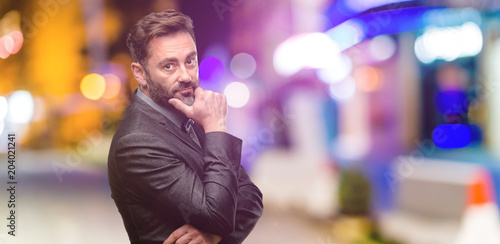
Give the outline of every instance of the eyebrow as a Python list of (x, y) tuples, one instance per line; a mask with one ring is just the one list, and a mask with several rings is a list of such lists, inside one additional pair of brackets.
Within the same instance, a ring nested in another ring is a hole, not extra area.
[[(166, 58), (165, 58), (159, 61), (158, 65), (160, 66), (158, 67), (162, 67), (166, 64), (172, 62), (176, 62), (177, 64), (178, 60), (177, 58), (168, 57)], [(197, 55), (197, 51), (193, 51), (189, 53), (186, 57), (187, 58), (192, 57), (190, 56), (195, 56)]]

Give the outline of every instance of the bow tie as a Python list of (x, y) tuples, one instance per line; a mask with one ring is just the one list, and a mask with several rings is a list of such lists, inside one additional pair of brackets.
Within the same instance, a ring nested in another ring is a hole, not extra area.
[(183, 122), (182, 126), (182, 130), (185, 132), (188, 132), (191, 127), (194, 123), (195, 122), (191, 119), (187, 119)]

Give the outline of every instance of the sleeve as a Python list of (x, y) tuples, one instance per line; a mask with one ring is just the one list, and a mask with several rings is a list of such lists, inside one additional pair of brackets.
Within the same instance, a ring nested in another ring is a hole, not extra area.
[(187, 224), (191, 224), (205, 231), (223, 236), (232, 233), (235, 228), (235, 221), (238, 192), (237, 171), (240, 166), (241, 150), (241, 140), (229, 134), (221, 132), (206, 133), (204, 156), (204, 174), (202, 178), (177, 156), (180, 152), (177, 146), (160, 140), (157, 136), (144, 133), (130, 134), (121, 138), (116, 151), (116, 160), (122, 164), (120, 170), (129, 185), (135, 193), (153, 201), (155, 206), (160, 206), (169, 211), (178, 210)]
[(250, 179), (244, 168), (240, 165), (239, 169), (238, 190), (238, 194), (236, 214), (235, 229), (230, 235), (224, 236), (220, 244), (229, 244), (242, 243), (244, 239), (248, 236), (255, 226), (261, 216), (263, 211), (262, 194), (258, 188), (253, 183)]

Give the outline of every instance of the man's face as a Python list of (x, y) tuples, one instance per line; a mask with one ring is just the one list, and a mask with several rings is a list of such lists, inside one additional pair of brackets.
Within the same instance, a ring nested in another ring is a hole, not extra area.
[(199, 84), (198, 64), (196, 46), (191, 36), (187, 33), (183, 32), (152, 39), (149, 44), (149, 49), (150, 55), (146, 63), (146, 76), (148, 89), (151, 99), (160, 105), (164, 106), (168, 106), (168, 100), (172, 98), (177, 98), (189, 106), (194, 103), (194, 90)]

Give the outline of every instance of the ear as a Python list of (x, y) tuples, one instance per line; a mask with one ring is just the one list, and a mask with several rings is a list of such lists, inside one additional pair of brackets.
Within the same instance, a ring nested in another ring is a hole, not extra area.
[(147, 81), (146, 74), (147, 76), (145, 69), (140, 63), (136, 62), (132, 62), (131, 65), (131, 69), (134, 76), (137, 81), (142, 88), (147, 88)]

